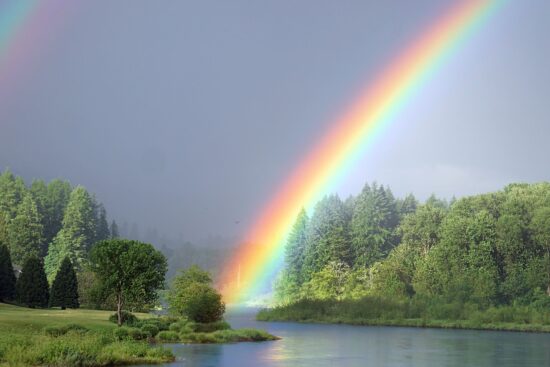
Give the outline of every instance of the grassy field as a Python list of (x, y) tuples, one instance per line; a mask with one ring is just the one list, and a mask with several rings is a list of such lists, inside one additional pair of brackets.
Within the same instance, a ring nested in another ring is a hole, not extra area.
[[(113, 311), (104, 311), (77, 309), (68, 309), (64, 310), (56, 309), (31, 309), (0, 303), (0, 330), (3, 334), (7, 329), (10, 333), (17, 334), (26, 334), (29, 332), (38, 332), (48, 326), (60, 326), (68, 324), (77, 324), (94, 331), (101, 331), (113, 329), (115, 325), (108, 321), (109, 316), (113, 314)], [(134, 314), (141, 319), (152, 317), (148, 314)]]
[[(38, 309), (30, 309), (0, 303), (0, 366), (27, 366), (31, 365), (68, 366), (72, 365), (91, 366), (98, 366), (169, 362), (173, 360), (173, 356), (169, 351), (162, 348), (152, 348), (146, 341), (124, 340), (118, 340), (113, 336), (116, 325), (108, 321), (111, 311)], [(47, 333), (48, 328), (60, 329), (75, 324), (80, 327), (67, 332), (63, 335), (53, 336)], [(150, 318), (145, 314), (138, 314), (142, 318)]]

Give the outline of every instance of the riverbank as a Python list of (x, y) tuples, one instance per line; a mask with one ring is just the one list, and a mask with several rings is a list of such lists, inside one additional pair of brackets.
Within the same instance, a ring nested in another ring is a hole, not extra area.
[(491, 307), (485, 310), (480, 310), (470, 305), (447, 304), (429, 305), (422, 306), (411, 301), (394, 301), (375, 298), (365, 298), (360, 300), (335, 301), (329, 300), (305, 300), (289, 305), (260, 310), (256, 317), (257, 321), (288, 321), (306, 323), (324, 323), (375, 326), (395, 326), (429, 328), (462, 329), (537, 332), (550, 333), (550, 310), (539, 310), (526, 306), (511, 306)]

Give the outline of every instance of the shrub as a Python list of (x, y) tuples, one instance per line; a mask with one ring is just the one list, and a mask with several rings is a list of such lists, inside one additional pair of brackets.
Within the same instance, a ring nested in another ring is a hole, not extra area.
[(124, 327), (119, 327), (114, 329), (113, 332), (114, 338), (119, 341), (123, 340), (128, 339), (130, 338), (128, 330), (128, 328), (123, 326)]
[(143, 340), (147, 338), (147, 334), (140, 329), (138, 328), (130, 327), (132, 328), (128, 328), (128, 333), (129, 337), (135, 340)]
[[(129, 325), (131, 326), (137, 323), (138, 321), (137, 317), (131, 313), (126, 311), (122, 311), (122, 323), (125, 325)], [(119, 322), (118, 321), (118, 316), (116, 312), (109, 317), (109, 321), (115, 323)]]
[(196, 332), (212, 332), (220, 330), (226, 330), (231, 328), (229, 324), (225, 321), (221, 320), (223, 321), (219, 321), (210, 323), (194, 323), (189, 326)]
[(173, 331), (162, 331), (158, 333), (158, 339), (162, 341), (169, 342), (174, 342), (179, 340), (179, 334)]
[(141, 331), (145, 333), (149, 337), (155, 337), (158, 333), (159, 331), (158, 327), (152, 324), (146, 324), (141, 327)]

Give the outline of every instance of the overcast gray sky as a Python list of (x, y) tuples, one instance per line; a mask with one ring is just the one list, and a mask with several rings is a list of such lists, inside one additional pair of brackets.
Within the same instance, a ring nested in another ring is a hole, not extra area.
[[(432, 0), (337, 1), (178, 1), (98, 0), (74, 7), (60, 27), (42, 30), (54, 34), (47, 48), (32, 55), (37, 59), (24, 75), (14, 80), (9, 99), (0, 100), (0, 169), (7, 167), (28, 179), (64, 177), (93, 191), (118, 221), (137, 222), (143, 230), (152, 226), (169, 236), (194, 240), (213, 234), (240, 236), (295, 165), (350, 102), (401, 49), (453, 2)], [(398, 196), (411, 192), (423, 199), (432, 193), (449, 197), (495, 190), (512, 181), (532, 182), (550, 179), (550, 119), (550, 0), (511, 1), (485, 24), (434, 77), (382, 135), (337, 190), (343, 196), (358, 192), (367, 180), (388, 184)]]

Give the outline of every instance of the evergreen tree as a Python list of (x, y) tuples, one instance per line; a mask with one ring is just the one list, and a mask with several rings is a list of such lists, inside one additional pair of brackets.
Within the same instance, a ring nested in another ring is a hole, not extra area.
[(45, 243), (50, 244), (61, 229), (65, 211), (68, 204), (72, 188), (69, 182), (56, 179), (49, 182), (47, 189), (47, 196), (46, 205), (48, 214), (47, 217), (47, 224), (44, 229)]
[(78, 284), (76, 274), (69, 258), (65, 257), (56, 275), (51, 288), (49, 303), (50, 307), (59, 307), (63, 310), (68, 307), (71, 308), (79, 308)]
[(336, 195), (332, 195), (322, 199), (316, 206), (307, 231), (307, 242), (305, 252), (302, 276), (304, 281), (309, 280), (312, 274), (319, 271), (325, 267), (329, 262), (334, 261), (351, 264), (352, 256), (348, 232), (349, 231), (348, 224), (346, 220), (346, 209), (340, 198)]
[(17, 302), (31, 308), (40, 307), (44, 308), (48, 306), (49, 294), (49, 287), (42, 261), (37, 256), (32, 256), (27, 258), (23, 267), (22, 272), (17, 281), (16, 286), (16, 298)]
[(404, 199), (400, 199), (396, 200), (396, 207), (398, 214), (400, 218), (403, 218), (408, 214), (414, 213), (416, 210), (418, 205), (418, 201), (416, 199), (413, 194), (408, 194)]
[(354, 251), (355, 264), (358, 266), (369, 266), (386, 256), (393, 247), (397, 244), (398, 240), (395, 230), (399, 220), (396, 208), (396, 203), (390, 190), (378, 185), (375, 182), (372, 187), (367, 184), (362, 191), (357, 197), (356, 202), (355, 209), (351, 223), (351, 228), (352, 244)]
[(50, 212), (49, 214), (48, 201), (47, 186), (43, 180), (34, 180), (31, 185), (29, 191), (36, 205), (38, 213), (41, 219), (42, 229), (42, 242), (40, 248), (40, 257), (46, 256), (47, 252), (47, 248), (50, 241), (45, 236), (45, 231), (48, 225)]
[(19, 177), (15, 177), (9, 169), (6, 169), (0, 176), (0, 213), (3, 213), (8, 221), (15, 217), (17, 214), (17, 209), (22, 200), (26, 190), (23, 180)]
[(287, 271), (287, 275), (292, 278), (297, 280), (299, 284), (301, 283), (302, 271), (305, 253), (307, 228), (308, 222), (308, 217), (305, 209), (302, 209), (297, 218), (288, 237), (285, 249), (285, 263)]
[(15, 289), (16, 279), (13, 268), (10, 255), (9, 250), (6, 245), (0, 242), (0, 302), (8, 300), (13, 300), (15, 296)]
[(107, 219), (107, 214), (103, 204), (99, 204), (98, 206), (97, 229), (96, 241), (95, 242), (109, 239), (111, 237), (110, 232), (109, 225)]
[(48, 254), (45, 260), (46, 271), (50, 280), (54, 280), (55, 274), (59, 268), (63, 259), (68, 256), (75, 267), (80, 270), (87, 259), (89, 250), (96, 236), (95, 220), (94, 213), (93, 200), (89, 193), (82, 187), (78, 186), (72, 191), (64, 216), (62, 228), (54, 239), (53, 243), (49, 247)]
[(111, 223), (110, 230), (110, 238), (113, 239), (118, 238), (120, 237), (119, 230), (117, 223), (116, 223), (114, 219)]
[(30, 194), (26, 194), (17, 209), (16, 216), (10, 222), (8, 226), (8, 231), (10, 250), (14, 263), (19, 265), (23, 264), (28, 256), (40, 256), (42, 243), (43, 243), (41, 219), (35, 203)]

